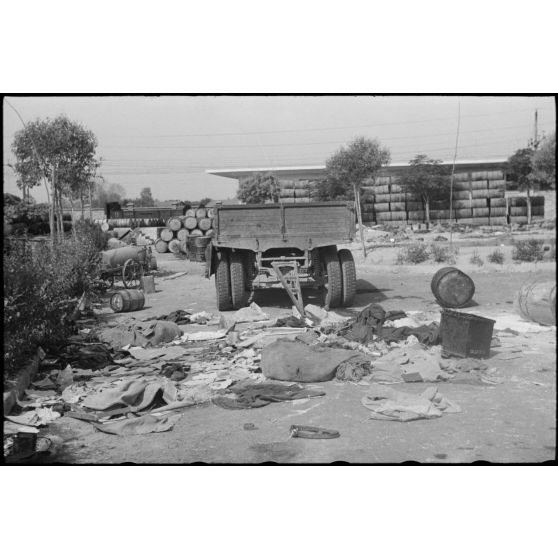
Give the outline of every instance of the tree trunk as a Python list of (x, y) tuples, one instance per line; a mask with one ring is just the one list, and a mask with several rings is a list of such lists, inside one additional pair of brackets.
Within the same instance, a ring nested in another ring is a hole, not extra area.
[[(51, 244), (54, 244), (55, 237), (54, 218), (54, 205), (55, 201), (54, 197), (55, 193), (55, 170), (53, 166), (51, 173), (51, 191), (49, 197), (49, 223), (51, 240)], [(48, 194), (48, 188), (47, 191)]]
[(531, 204), (530, 189), (528, 185), (527, 190), (527, 222), (530, 226), (531, 222)]
[(360, 202), (360, 197), (358, 185), (354, 184), (353, 185), (355, 201), (355, 207), (357, 214), (357, 218), (359, 226), (360, 237), (363, 250), (363, 256), (366, 260), (366, 249), (364, 240), (364, 236), (362, 220)]
[(429, 228), (430, 223), (429, 204), (429, 199), (425, 199), (425, 216), (426, 222)]

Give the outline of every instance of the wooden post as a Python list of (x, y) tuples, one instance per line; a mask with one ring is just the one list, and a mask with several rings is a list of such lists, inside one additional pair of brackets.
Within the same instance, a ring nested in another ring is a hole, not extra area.
[(360, 204), (360, 194), (356, 184), (353, 184), (356, 210), (357, 214), (357, 218), (359, 226), (360, 235), (363, 252), (364, 259), (366, 259), (366, 249), (364, 240), (364, 236), (362, 220)]

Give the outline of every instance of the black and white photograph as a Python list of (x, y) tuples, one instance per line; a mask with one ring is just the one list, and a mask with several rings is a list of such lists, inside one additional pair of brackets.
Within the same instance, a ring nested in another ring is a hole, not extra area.
[(4, 291), (4, 462), (11, 464), (226, 464), (393, 464), (542, 463), (556, 459), (556, 197), (555, 193), (556, 99), (551, 95), (238, 95), (10, 95), (3, 97)]

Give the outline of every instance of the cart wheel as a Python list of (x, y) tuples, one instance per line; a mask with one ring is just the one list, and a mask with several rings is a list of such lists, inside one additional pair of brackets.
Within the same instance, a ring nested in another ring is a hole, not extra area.
[(349, 306), (352, 304), (356, 291), (356, 272), (354, 260), (351, 251), (347, 249), (342, 249), (338, 251), (339, 262), (341, 266), (342, 282), (342, 300), (341, 305), (345, 307)]
[(138, 289), (140, 286), (141, 279), (143, 275), (143, 269), (141, 264), (134, 260), (130, 259), (125, 262), (122, 273), (124, 287), (127, 289)]
[(323, 250), (323, 261), (325, 265), (327, 276), (327, 291), (325, 303), (326, 308), (334, 308), (340, 306), (342, 298), (342, 282), (341, 267), (336, 248)]

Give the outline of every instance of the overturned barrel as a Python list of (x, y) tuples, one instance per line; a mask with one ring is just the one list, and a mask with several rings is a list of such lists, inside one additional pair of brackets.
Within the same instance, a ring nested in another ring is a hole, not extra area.
[(556, 325), (556, 280), (535, 279), (527, 282), (523, 285), (516, 295), (515, 306), (522, 318), (544, 325)]
[(143, 308), (145, 303), (145, 298), (144, 293), (140, 290), (133, 290), (122, 290), (114, 294), (111, 298), (110, 305), (114, 312), (129, 312), (139, 310)]
[(158, 253), (166, 253), (168, 250), (168, 243), (162, 239), (158, 239), (155, 244), (155, 248)]
[(437, 302), (444, 308), (461, 308), (471, 301), (475, 291), (475, 287), (474, 283), (470, 277), (455, 267), (445, 267), (436, 272), (431, 281), (431, 289)]
[(101, 252), (102, 263), (112, 268), (124, 265), (125, 262), (130, 259), (137, 261), (146, 261), (146, 246), (130, 246), (108, 250)]

